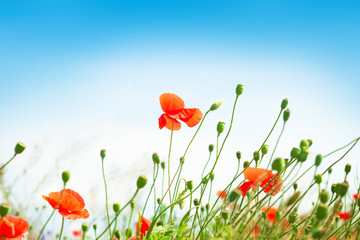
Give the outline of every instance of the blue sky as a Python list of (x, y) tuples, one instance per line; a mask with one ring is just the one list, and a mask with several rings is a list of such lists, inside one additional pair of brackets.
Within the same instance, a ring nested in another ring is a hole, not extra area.
[[(213, 128), (220, 119), (228, 122), (236, 84), (241, 83), (245, 85), (244, 95), (239, 106), (239, 122), (234, 128), (234, 137), (224, 158), (228, 159), (240, 148), (246, 157), (250, 157), (270, 128), (282, 98), (289, 97), (292, 113), (288, 130), (277, 153), (283, 156), (303, 138), (314, 138), (314, 152), (329, 152), (360, 135), (359, 93), (360, 26), (359, 1), (137, 1), (0, 1), (0, 121), (2, 136), (0, 140), (1, 158), (10, 156), (14, 142), (22, 139), (29, 147), (22, 161), (13, 164), (19, 167), (26, 167), (25, 161), (38, 160), (30, 166), (36, 169), (46, 164), (61, 171), (65, 168), (73, 171), (74, 185), (79, 188), (85, 184), (77, 172), (85, 165), (92, 175), (98, 175), (98, 149), (107, 148), (112, 159), (108, 161), (118, 166), (121, 174), (134, 179), (142, 171), (152, 173), (145, 165), (139, 169), (127, 159), (141, 159), (155, 151), (166, 157), (169, 133), (156, 127), (161, 112), (157, 98), (164, 92), (174, 92), (183, 98), (189, 107), (199, 107), (204, 113), (214, 100), (224, 99), (224, 106), (213, 117), (209, 117), (207, 129), (199, 139), (199, 144), (209, 145), (208, 139), (214, 138)], [(179, 156), (193, 130), (184, 127), (177, 137), (180, 150), (174, 150), (174, 159)], [(54, 184), (43, 188), (50, 191), (59, 184), (58, 174), (49, 178)], [(234, 167), (233, 159), (224, 161), (224, 165)], [(192, 150), (195, 156), (204, 156), (204, 152)], [(359, 150), (348, 161), (356, 165), (355, 157)], [(102, 178), (94, 178), (91, 186)], [(39, 177), (29, 173), (31, 178)]]

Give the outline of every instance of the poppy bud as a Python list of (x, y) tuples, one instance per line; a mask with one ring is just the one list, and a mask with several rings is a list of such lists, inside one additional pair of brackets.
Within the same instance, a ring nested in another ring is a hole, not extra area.
[(159, 221), (155, 224), (158, 226), (163, 226), (164, 224), (164, 222), (160, 220), (161, 221)]
[(294, 184), (293, 182), (293, 186), (294, 190), (297, 190), (298, 186), (299, 185), (295, 182)]
[(320, 166), (321, 163), (323, 158), (321, 154), (318, 154), (315, 159), (315, 166)]
[(309, 144), (309, 147), (311, 147), (313, 143), (312, 139), (309, 139), (307, 140)]
[(197, 208), (200, 204), (199, 199), (195, 198), (193, 201), (194, 204)]
[(296, 201), (300, 196), (301, 192), (300, 190), (295, 192), (294, 193), (290, 198), (289, 197), (285, 204), (286, 206), (290, 206), (296, 202)]
[(133, 199), (130, 203), (131, 210), (132, 209), (136, 208), (135, 207), (135, 201)]
[(316, 213), (316, 215), (317, 219), (321, 220), (325, 219), (328, 215), (329, 211), (328, 210), (328, 206), (326, 204), (320, 203), (317, 208)]
[(289, 162), (289, 159), (288, 158), (284, 158), (284, 163), (286, 166)]
[(313, 238), (316, 239), (320, 239), (324, 236), (325, 232), (323, 230), (317, 229), (313, 231), (312, 234)]
[(306, 147), (302, 148), (299, 155), (298, 156), (298, 161), (303, 162), (305, 162), (307, 158), (309, 153), (308, 148), (304, 148)]
[(351, 166), (352, 168), (351, 164), (346, 164), (345, 169), (345, 173), (348, 174), (351, 170)]
[(259, 161), (260, 157), (260, 153), (258, 151), (254, 151), (253, 156), (253, 157), (256, 162)]
[(315, 183), (320, 184), (322, 181), (322, 175), (320, 174), (318, 174), (314, 176), (314, 179)]
[(272, 169), (277, 171), (280, 172), (283, 170), (284, 166), (284, 162), (282, 158), (276, 158), (272, 163)]
[(102, 159), (103, 160), (106, 156), (106, 150), (105, 149), (101, 149), (100, 154), (100, 155)]
[(88, 230), (88, 224), (87, 223), (83, 223), (81, 229), (82, 227), (82, 231), (85, 232)]
[(145, 187), (145, 186), (147, 182), (147, 178), (144, 176), (142, 175), (138, 177), (137, 182), (136, 184), (138, 189), (140, 189), (144, 187)]
[(345, 196), (348, 190), (349, 186), (348, 182), (344, 181), (343, 183), (337, 183), (336, 186), (336, 193), (342, 197)]
[(308, 141), (306, 140), (301, 140), (300, 144), (300, 148), (307, 147), (307, 148), (311, 146), (310, 145)]
[(283, 118), (284, 122), (287, 122), (290, 116), (290, 110), (288, 109), (286, 109), (283, 114)]
[(243, 85), (239, 84), (238, 84), (236, 88), (236, 95), (238, 96), (242, 94), (244, 87)]
[(62, 172), (62, 179), (64, 183), (68, 182), (70, 178), (70, 172), (69, 171), (66, 171)]
[(230, 202), (230, 203), (235, 201), (240, 195), (238, 191), (236, 190), (234, 190), (230, 192), (228, 201)]
[(187, 181), (186, 184), (187, 188), (191, 191), (193, 190), (193, 181)]
[(244, 161), (243, 166), (245, 168), (249, 167), (250, 165), (251, 164), (247, 161)]
[(326, 203), (329, 199), (329, 193), (324, 189), (323, 188), (321, 192), (320, 193), (320, 197), (319, 195), (320, 200), (322, 203)]
[(207, 184), (207, 183), (209, 179), (208, 177), (204, 177), (202, 180), (202, 184)]
[(180, 157), (180, 164), (184, 164), (185, 158), (184, 157)]
[(132, 236), (133, 232), (132, 228), (127, 228), (125, 232), (126, 237), (129, 238)]
[(153, 153), (152, 158), (152, 159), (155, 164), (159, 164), (160, 162), (160, 161), (159, 157), (157, 153)]
[(341, 200), (336, 200), (338, 201), (335, 201), (333, 209), (333, 214), (335, 215), (337, 214), (342, 210), (343, 204)]
[(285, 109), (287, 107), (288, 103), (288, 99), (286, 97), (284, 100), (283, 98), (281, 105), (281, 109)]
[(212, 144), (210, 144), (209, 147), (209, 152), (211, 153), (214, 149), (214, 145)]
[(93, 224), (93, 228), (95, 232), (97, 229), (97, 224)]
[(218, 122), (217, 126), (217, 130), (218, 134), (220, 134), (224, 131), (225, 127), (225, 123), (223, 122)]
[(236, 152), (236, 156), (238, 160), (239, 162), (241, 158), (241, 152), (239, 151)]
[(332, 172), (332, 168), (329, 168), (328, 173), (331, 174)]
[(299, 149), (295, 147), (291, 150), (290, 155), (292, 159), (296, 159), (300, 153), (300, 149)]
[(116, 230), (115, 233), (115, 237), (119, 240), (120, 240), (121, 236), (121, 234), (119, 230)]
[(25, 150), (26, 146), (26, 145), (21, 142), (18, 142), (15, 147), (14, 152), (15, 150), (15, 154), (19, 154), (23, 152)]
[(275, 215), (275, 219), (278, 223), (281, 219), (282, 215), (280, 211), (277, 211)]
[(331, 187), (331, 191), (332, 193), (336, 193), (336, 184), (332, 184)]
[(269, 149), (269, 145), (263, 145), (261, 148), (262, 155), (263, 155), (267, 154)]
[(163, 160), (160, 164), (162, 169), (165, 169), (165, 162)]
[(209, 176), (210, 180), (213, 181), (214, 179), (214, 173), (212, 171)]
[(293, 223), (296, 222), (298, 216), (296, 212), (292, 212), (289, 216), (288, 220), (291, 225)]
[(225, 210), (222, 210), (221, 213), (221, 217), (225, 220), (227, 220), (229, 217), (229, 211)]
[(205, 211), (205, 207), (203, 206), (201, 206), (200, 209), (202, 213)]
[(206, 211), (209, 212), (210, 206), (210, 204), (208, 202), (205, 206)]
[(116, 214), (117, 213), (120, 211), (120, 204), (118, 203), (114, 203), (113, 206), (113, 210)]
[(5, 203), (2, 203), (0, 206), (0, 216), (3, 217), (7, 215), (9, 213), (10, 209), (10, 205)]
[(211, 105), (210, 110), (213, 111), (220, 107), (222, 105), (223, 101), (224, 100), (219, 100), (215, 102)]

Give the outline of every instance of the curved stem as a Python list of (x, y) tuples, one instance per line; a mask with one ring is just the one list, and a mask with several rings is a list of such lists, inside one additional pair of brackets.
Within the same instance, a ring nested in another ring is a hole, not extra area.
[[(154, 174), (153, 181), (153, 182), (151, 186), (150, 190), (145, 203), (143, 209), (141, 216), (142, 215), (144, 215), (144, 211), (145, 211), (147, 204), (148, 201), (151, 194), (153, 187), (154, 189), (156, 179), (157, 177), (159, 168), (158, 165), (154, 164), (154, 171), (157, 165), (156, 174)], [(156, 203), (156, 198), (155, 200), (155, 205)]]
[(0, 171), (4, 169), (15, 157), (17, 154), (15, 153), (11, 159), (6, 162), (2, 167), (1, 165)]
[[(108, 207), (108, 200), (107, 185), (105, 176), (104, 165), (104, 160), (102, 157), (102, 172), (105, 189), (106, 203), (106, 209), (107, 217), (108, 225), (110, 225), (110, 217)], [(109, 235), (111, 238), (111, 230), (109, 227)]]
[(62, 235), (63, 231), (64, 223), (64, 217), (62, 217), (62, 222), (61, 229), (59, 237), (59, 240), (61, 240)]

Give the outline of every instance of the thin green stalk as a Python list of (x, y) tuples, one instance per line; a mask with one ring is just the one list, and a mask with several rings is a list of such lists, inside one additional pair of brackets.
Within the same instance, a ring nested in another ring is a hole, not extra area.
[(173, 132), (174, 123), (175, 119), (173, 119), (171, 131), (170, 143), (169, 147), (168, 160), (168, 180), (169, 196), (169, 200), (171, 205), (171, 189), (170, 191), (171, 183), (170, 181), (171, 177), (170, 164), (171, 150), (172, 146)]
[(278, 138), (275, 145), (274, 150), (273, 148), (272, 154), (270, 158), (267, 166), (266, 169), (268, 169), (273, 158), (274, 154), (276, 150), (281, 137), (284, 131), (284, 130), (286, 123), (285, 121), (284, 121), (282, 129)]
[[(156, 167), (156, 175), (155, 172), (153, 178), (153, 182), (152, 184), (148, 195), (144, 205), (143, 210), (141, 215), (145, 215), (144, 214), (147, 204), (152, 192), (152, 190), (155, 186), (155, 182), (157, 177), (159, 168), (158, 164), (154, 164), (154, 172)], [(156, 198), (155, 200), (155, 203), (154, 204), (156, 209)]]
[(0, 167), (0, 171), (4, 169), (15, 157), (17, 154), (15, 153), (11, 159), (7, 161), (4, 165)]
[[(106, 203), (106, 209), (107, 217), (108, 225), (110, 225), (110, 218), (108, 206), (108, 198), (107, 185), (105, 176), (104, 165), (104, 158), (102, 158), (102, 172), (105, 189)], [(109, 227), (109, 235), (111, 238), (111, 230)]]
[(59, 237), (59, 240), (61, 240), (62, 235), (63, 231), (64, 223), (64, 217), (62, 217), (62, 222), (61, 229)]

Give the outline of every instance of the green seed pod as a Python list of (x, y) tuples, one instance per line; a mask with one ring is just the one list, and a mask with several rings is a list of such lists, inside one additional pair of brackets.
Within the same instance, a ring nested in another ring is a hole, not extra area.
[(197, 208), (200, 204), (199, 199), (195, 198), (193, 201), (194, 204)]
[(95, 232), (97, 229), (97, 224), (93, 224), (93, 226), (92, 226)]
[(285, 109), (287, 107), (288, 103), (288, 99), (286, 98), (282, 100), (281, 105), (281, 109)]
[(160, 159), (157, 153), (153, 153), (152, 158), (152, 159), (155, 164), (159, 164), (160, 163)]
[(308, 141), (306, 140), (301, 140), (300, 145), (300, 149), (305, 147), (308, 148), (310, 147), (310, 145)]
[(329, 168), (328, 173), (331, 174), (332, 172), (332, 168)]
[(202, 184), (207, 184), (209, 179), (208, 177), (204, 177), (202, 180)]
[(160, 164), (162, 169), (165, 169), (165, 164), (166, 164), (163, 160)]
[(113, 210), (116, 214), (117, 213), (120, 211), (120, 204), (118, 203), (114, 203), (113, 206)]
[(343, 202), (340, 200), (336, 200), (338, 201), (335, 201), (333, 209), (333, 214), (335, 215), (339, 213), (342, 209), (343, 205)]
[(286, 109), (283, 114), (283, 118), (284, 122), (287, 122), (290, 116), (290, 110), (288, 109)]
[(160, 220), (159, 222), (158, 220), (157, 224), (156, 222), (157, 226), (163, 226), (164, 224), (164, 222)]
[(220, 107), (222, 105), (223, 101), (224, 100), (219, 100), (215, 102), (211, 105), (210, 110), (213, 111)]
[(275, 171), (281, 172), (283, 170), (284, 166), (284, 162), (282, 158), (276, 158), (272, 163), (272, 170), (277, 170)]
[(245, 168), (249, 167), (250, 165), (249, 161), (244, 161), (243, 166)]
[(217, 126), (217, 130), (218, 134), (220, 134), (224, 131), (225, 127), (225, 123), (223, 122), (218, 122)]
[(132, 209), (134, 209), (136, 204), (135, 205), (135, 201), (133, 199), (130, 203), (131, 210)]
[(348, 182), (344, 181), (343, 183), (337, 183), (336, 186), (336, 193), (342, 197), (345, 196), (348, 190), (349, 186)]
[(70, 178), (70, 172), (69, 171), (66, 171), (62, 172), (62, 179), (64, 183), (68, 182)]
[(320, 193), (319, 197), (321, 202), (325, 204), (329, 199), (330, 196), (328, 192), (324, 189), (322, 189), (322, 191)]
[(290, 155), (292, 159), (296, 159), (300, 153), (301, 152), (300, 149), (299, 149), (295, 147), (294, 146), (290, 153)]
[(322, 181), (322, 175), (320, 174), (318, 174), (314, 176), (314, 179), (315, 183), (320, 184)]
[(242, 94), (244, 87), (243, 85), (239, 84), (236, 86), (236, 95), (238, 96)]
[(133, 234), (133, 230), (131, 228), (127, 228), (125, 232), (127, 238), (130, 238), (132, 235)]
[(203, 206), (201, 206), (200, 209), (203, 214), (205, 210), (205, 207)]
[(238, 160), (239, 162), (241, 158), (241, 152), (239, 151), (236, 152), (236, 156)]
[(269, 149), (269, 145), (264, 145), (261, 147), (261, 151), (262, 155), (263, 155), (267, 154)]
[(298, 217), (298, 216), (296, 212), (292, 212), (289, 216), (288, 220), (290, 224), (291, 224), (295, 223)]
[(210, 209), (210, 204), (208, 202), (205, 206), (205, 208), (207, 212), (208, 213)]
[(193, 181), (187, 181), (186, 184), (187, 188), (191, 191), (193, 190)]
[(321, 163), (323, 158), (321, 154), (318, 154), (315, 159), (315, 166), (320, 166)]
[(326, 204), (320, 203), (319, 204), (316, 211), (316, 215), (317, 219), (322, 220), (323, 220), (327, 217), (329, 212), (328, 207)]
[(304, 148), (306, 147), (302, 148), (299, 155), (298, 156), (298, 161), (300, 162), (304, 162), (306, 161), (309, 154), (308, 148)]
[(229, 217), (229, 211), (225, 210), (222, 210), (221, 213), (221, 217), (225, 220), (227, 220)]
[(213, 181), (214, 179), (214, 173), (212, 171), (209, 176), (210, 181)]
[(121, 234), (119, 230), (116, 230), (115, 233), (115, 237), (119, 240), (120, 240), (121, 236)]
[(351, 166), (352, 168), (351, 164), (346, 164), (345, 169), (345, 173), (348, 174), (351, 170)]
[(258, 151), (254, 151), (253, 156), (253, 157), (256, 162), (259, 161), (260, 157), (260, 153)]
[(295, 191), (297, 190), (298, 186), (299, 185), (295, 182), (294, 184), (293, 182), (293, 187)]
[(23, 152), (25, 150), (26, 146), (26, 145), (21, 142), (18, 142), (15, 147), (14, 152), (15, 150), (15, 154), (19, 154)]
[(147, 178), (144, 176), (142, 175), (138, 177), (137, 182), (136, 184), (138, 189), (142, 189), (141, 188), (145, 187), (145, 186), (147, 183)]
[(86, 232), (88, 229), (88, 224), (87, 223), (83, 223), (81, 227), (82, 231), (82, 232)]
[(282, 215), (280, 211), (277, 211), (275, 215), (275, 219), (278, 223), (281, 219), (282, 217)]
[(214, 145), (212, 144), (210, 144), (208, 149), (209, 149), (210, 154), (214, 149)]
[(9, 213), (10, 209), (10, 205), (5, 203), (2, 203), (0, 206), (0, 216), (3, 217), (7, 215)]
[(336, 184), (332, 184), (331, 187), (331, 191), (333, 194), (336, 193)]
[(288, 158), (284, 158), (284, 163), (286, 166), (289, 162), (289, 159)]
[(288, 198), (288, 199), (285, 204), (285, 206), (290, 206), (295, 203), (300, 196), (301, 195), (301, 191), (299, 190), (295, 192)]
[(231, 203), (235, 201), (240, 195), (240, 193), (236, 190), (234, 190), (229, 193), (229, 197), (228, 201)]
[(100, 151), (100, 155), (102, 159), (103, 160), (106, 156), (106, 150), (105, 149), (101, 149)]

